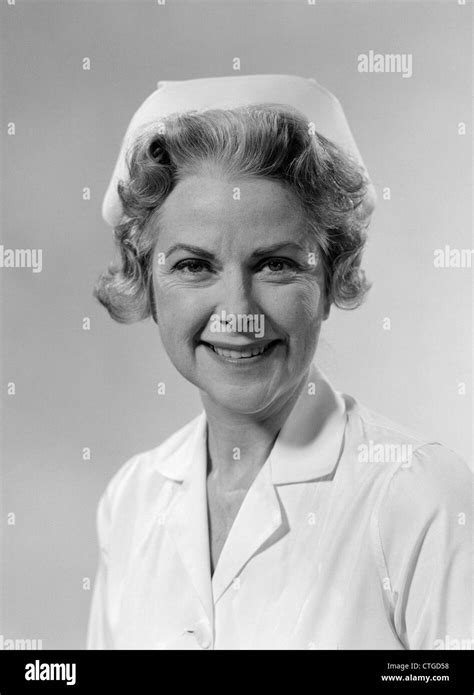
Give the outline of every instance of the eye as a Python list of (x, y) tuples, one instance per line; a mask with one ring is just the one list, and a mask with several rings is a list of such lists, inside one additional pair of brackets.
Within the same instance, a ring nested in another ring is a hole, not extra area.
[(265, 261), (261, 264), (260, 269), (266, 268), (272, 273), (279, 273), (290, 270), (295, 270), (299, 267), (297, 263), (291, 259), (281, 258), (272, 258)]
[(211, 269), (208, 263), (199, 259), (186, 259), (178, 262), (173, 268), (173, 270), (176, 270), (184, 274), (197, 275), (205, 271), (211, 272)]

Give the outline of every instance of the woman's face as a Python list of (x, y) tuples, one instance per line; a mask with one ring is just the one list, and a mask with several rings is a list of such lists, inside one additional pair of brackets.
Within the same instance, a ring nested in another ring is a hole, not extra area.
[(317, 345), (321, 322), (325, 316), (324, 277), (316, 242), (308, 232), (303, 212), (295, 196), (278, 182), (259, 178), (228, 180), (220, 170), (206, 170), (182, 179), (167, 198), (156, 219), (157, 239), (153, 257), (153, 289), (161, 338), (168, 355), (178, 371), (218, 406), (242, 414), (252, 414), (264, 417), (278, 408), (300, 384), (306, 373)]

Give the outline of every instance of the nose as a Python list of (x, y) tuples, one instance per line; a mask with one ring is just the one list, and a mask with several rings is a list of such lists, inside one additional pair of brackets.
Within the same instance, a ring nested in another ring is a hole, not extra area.
[(220, 316), (235, 315), (254, 315), (263, 313), (258, 308), (253, 293), (251, 278), (243, 269), (233, 268), (223, 274), (219, 289), (219, 296), (214, 309), (214, 313)]

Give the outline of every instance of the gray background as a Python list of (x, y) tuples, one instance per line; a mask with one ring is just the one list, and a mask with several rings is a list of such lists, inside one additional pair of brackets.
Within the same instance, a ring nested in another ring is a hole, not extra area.
[[(111, 231), (101, 219), (100, 206), (129, 118), (160, 80), (231, 75), (233, 57), (241, 58), (241, 73), (289, 73), (316, 78), (339, 97), (380, 197), (364, 265), (374, 284), (368, 303), (355, 312), (334, 311), (324, 327), (317, 360), (334, 384), (389, 417), (434, 436), (470, 460), (471, 448), (471, 270), (433, 268), (433, 250), (440, 247), (471, 248), (470, 45), (471, 8), (452, 0), (441, 2), (297, 2), (176, 2), (58, 2), (18, 0), (13, 7), (2, 2), (2, 135), (1, 242), (6, 247), (43, 249), (43, 273), (34, 274), (28, 269), (0, 270), (2, 285), (2, 610), (0, 632), (5, 638), (42, 638), (44, 648), (83, 648), (91, 591), (83, 588), (83, 578), (94, 579), (96, 564), (95, 514), (98, 498), (110, 477), (133, 453), (153, 447), (200, 411), (199, 395), (170, 366), (154, 324), (116, 325), (90, 295), (95, 279), (113, 257)], [(414, 74), (410, 80), (395, 74), (358, 74), (357, 55), (372, 50), (383, 53), (413, 53)], [(6, 122), (16, 122), (16, 136), (6, 135)], [(166, 396), (156, 395), (156, 384), (166, 382)], [(92, 461), (82, 461), (82, 448), (91, 448)], [(467, 123), (467, 136), (456, 133), (460, 120)], [(91, 201), (82, 200), (82, 188), (91, 187)], [(391, 187), (391, 201), (381, 199), (384, 186)], [(7, 383), (16, 383), (16, 396), (7, 396)], [(383, 317), (391, 317), (391, 331), (382, 330)], [(91, 58), (91, 71), (82, 70), (83, 57)], [(458, 395), (458, 383), (466, 382), (467, 396)], [(91, 319), (91, 331), (81, 330), (85, 316)], [(17, 518), (14, 527), (5, 523), (10, 512)]]

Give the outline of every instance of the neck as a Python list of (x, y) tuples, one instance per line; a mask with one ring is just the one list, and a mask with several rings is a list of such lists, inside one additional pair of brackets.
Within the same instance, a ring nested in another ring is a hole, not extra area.
[(285, 399), (279, 401), (278, 405), (262, 415), (240, 413), (227, 409), (216, 403), (205, 393), (201, 392), (202, 401), (206, 412), (207, 428), (208, 474), (213, 480), (219, 480), (221, 485), (230, 488), (248, 485), (255, 477), (267, 459), (279, 432), (294, 406), (304, 384), (307, 374), (303, 378), (293, 390), (287, 394)]

